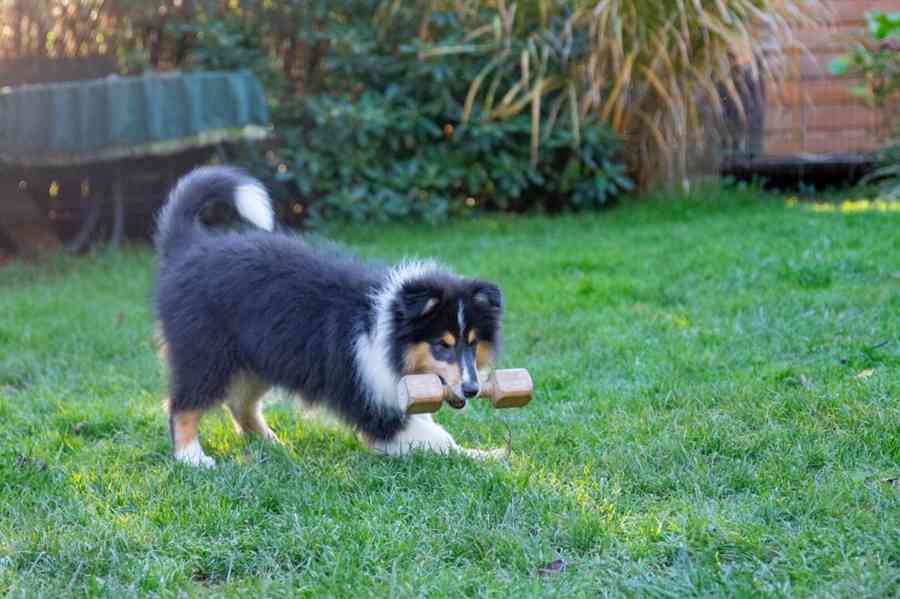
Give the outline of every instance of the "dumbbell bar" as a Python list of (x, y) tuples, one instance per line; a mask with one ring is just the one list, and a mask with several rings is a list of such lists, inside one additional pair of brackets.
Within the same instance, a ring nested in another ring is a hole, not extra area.
[[(482, 386), (480, 396), (489, 398), (493, 407), (498, 409), (524, 406), (531, 400), (533, 389), (533, 383), (530, 375), (526, 369), (507, 369), (494, 371)], [(451, 390), (443, 385), (437, 375), (432, 374), (406, 375), (401, 379), (398, 389), (401, 400), (407, 404), (407, 414), (430, 413), (438, 411), (445, 400), (451, 397)]]

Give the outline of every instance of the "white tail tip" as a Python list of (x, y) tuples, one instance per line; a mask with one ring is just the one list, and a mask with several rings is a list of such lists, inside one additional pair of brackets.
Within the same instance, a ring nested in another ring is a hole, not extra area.
[(274, 214), (269, 196), (265, 189), (259, 184), (248, 183), (239, 186), (235, 192), (235, 201), (236, 209), (243, 218), (260, 228), (269, 231), (274, 230)]

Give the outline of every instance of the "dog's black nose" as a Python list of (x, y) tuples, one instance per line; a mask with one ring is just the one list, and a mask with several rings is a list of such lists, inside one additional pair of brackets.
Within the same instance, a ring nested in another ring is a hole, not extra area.
[(463, 395), (467, 398), (472, 398), (478, 395), (480, 388), (478, 383), (472, 382), (462, 382), (461, 388)]

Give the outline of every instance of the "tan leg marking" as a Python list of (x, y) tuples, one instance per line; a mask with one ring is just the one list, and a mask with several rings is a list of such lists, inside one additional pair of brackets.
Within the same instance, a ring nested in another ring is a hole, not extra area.
[(235, 430), (240, 433), (250, 433), (259, 435), (269, 441), (279, 442), (275, 434), (268, 426), (263, 417), (261, 399), (270, 387), (255, 376), (247, 374), (239, 374), (232, 382), (226, 394), (225, 402), (231, 414)]
[(197, 439), (199, 422), (202, 416), (202, 412), (198, 411), (185, 411), (176, 413), (171, 416), (172, 422), (172, 436), (174, 448), (176, 452), (183, 450), (189, 444)]
[(188, 465), (210, 467), (215, 464), (214, 460), (205, 455), (199, 443), (198, 434), (198, 428), (203, 412), (198, 410), (191, 410), (170, 414), (170, 424), (175, 459)]

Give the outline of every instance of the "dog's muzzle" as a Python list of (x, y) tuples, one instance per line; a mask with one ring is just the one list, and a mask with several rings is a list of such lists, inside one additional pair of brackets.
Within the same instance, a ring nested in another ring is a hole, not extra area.
[(445, 402), (455, 409), (463, 409), (467, 404), (467, 400), (478, 396), (480, 392), (480, 387), (478, 384), (466, 383), (461, 384), (463, 385), (451, 386), (451, 392)]

